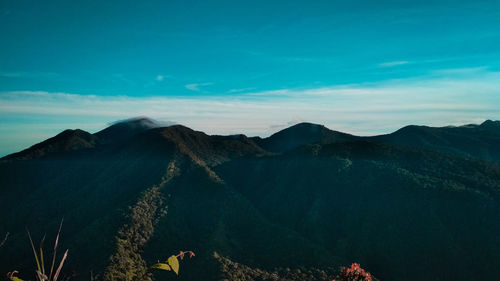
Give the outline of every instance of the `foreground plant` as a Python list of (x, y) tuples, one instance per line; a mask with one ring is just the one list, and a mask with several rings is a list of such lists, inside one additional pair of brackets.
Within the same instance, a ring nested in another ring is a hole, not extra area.
[(376, 281), (370, 273), (365, 271), (358, 263), (352, 263), (350, 268), (344, 267), (342, 267), (341, 270), (340, 274), (332, 281)]
[(4, 238), (0, 243), (0, 247), (2, 247), (6, 242), (8, 238), (9, 234), (9, 232), (7, 232)]
[(191, 258), (195, 256), (195, 253), (192, 251), (179, 251), (181, 252), (177, 255), (173, 255), (169, 257), (165, 263), (158, 263), (152, 266), (151, 265), (151, 269), (155, 269), (175, 272), (176, 275), (178, 275), (179, 269), (179, 262), (178, 257), (182, 260), (186, 254), (190, 256), (188, 257)]
[[(46, 271), (46, 268), (43, 249), (43, 245), (45, 240), (45, 235), (42, 239), (39, 246), (39, 250), (38, 254), (29, 231), (27, 231), (30, 242), (33, 252), (34, 257), (36, 262), (36, 279), (39, 281), (57, 281), (60, 273), (68, 254), (68, 250), (66, 250), (63, 256), (59, 262), (57, 269), (54, 271), (56, 263), (56, 256), (57, 252), (60, 233), (62, 226), (62, 220), (55, 240), (53, 251), (53, 254), (50, 267), (50, 270)], [(16, 270), (8, 273), (7, 276), (9, 280), (16, 281), (24, 281), (16, 276), (15, 275), (19, 272)]]

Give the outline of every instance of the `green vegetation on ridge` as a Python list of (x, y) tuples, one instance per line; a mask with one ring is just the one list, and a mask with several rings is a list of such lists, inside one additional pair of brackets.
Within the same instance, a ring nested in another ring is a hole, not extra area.
[[(332, 134), (324, 127), (309, 128), (306, 123), (292, 134), (314, 132), (315, 136), (304, 136), (299, 143), (285, 132), (278, 138), (268, 138), (267, 148), (260, 147), (260, 141), (242, 136), (211, 136), (180, 126), (146, 129), (125, 139), (107, 137), (107, 142), (96, 140), (95, 146), (49, 153), (34, 157), (22, 153), (0, 161), (0, 205), (5, 211), (0, 214), (0, 233), (10, 232), (9, 241), (1, 248), (0, 270), (28, 272), (32, 257), (25, 252), (27, 238), (23, 226), (41, 232), (58, 228), (54, 218), (64, 216), (66, 221), (64, 248), (71, 249), (71, 256), (65, 264), (65, 270), (75, 280), (88, 280), (89, 272), (105, 272), (106, 268), (114, 268), (125, 280), (147, 275), (148, 267), (183, 249), (191, 249), (198, 255), (179, 272), (178, 280), (218, 280), (221, 273), (219, 263), (212, 256), (214, 251), (251, 269), (258, 269), (268, 273), (280, 268), (314, 272), (358, 262), (367, 270), (382, 280), (490, 280), (500, 274), (500, 166), (489, 159), (435, 149), (368, 138)], [(290, 143), (284, 151), (270, 151), (272, 147), (279, 147), (280, 142)], [(168, 199), (168, 216), (160, 215), (166, 203)], [(496, 148), (489, 146), (482, 149), (492, 155)], [(489, 137), (495, 135), (495, 128), (487, 127)], [(166, 179), (170, 180), (164, 189), (158, 186)], [(54, 142), (66, 143), (63, 135)], [(449, 146), (455, 152), (454, 141), (450, 139)], [(475, 132), (459, 129), (460, 134)], [(478, 134), (476, 140), (486, 136)], [(134, 222), (134, 209), (138, 216)]]

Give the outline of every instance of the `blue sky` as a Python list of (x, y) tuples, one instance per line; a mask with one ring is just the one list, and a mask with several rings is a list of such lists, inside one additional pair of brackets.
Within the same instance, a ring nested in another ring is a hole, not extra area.
[(0, 0), (0, 156), (19, 150), (69, 128), (80, 128), (95, 132), (115, 120), (144, 115), (161, 120), (177, 122), (208, 133), (227, 134), (239, 132), (265, 136), (296, 122), (306, 121), (324, 124), (333, 129), (364, 135), (386, 133), (408, 124), (446, 125), (480, 122), (486, 119), (500, 119), (500, 40), (500, 1), (494, 1), (264, 1), (129, 1), (121, 0), (97, 1), (42, 1)]

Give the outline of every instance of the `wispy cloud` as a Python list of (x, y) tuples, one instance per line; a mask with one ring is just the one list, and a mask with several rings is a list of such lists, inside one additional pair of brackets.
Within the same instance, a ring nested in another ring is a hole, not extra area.
[(245, 88), (241, 88), (235, 89), (231, 89), (226, 92), (228, 94), (236, 93), (247, 92), (255, 89), (255, 87), (249, 87)]
[(408, 61), (391, 61), (389, 62), (384, 62), (379, 64), (380, 67), (391, 67), (403, 65), (411, 63)]
[(213, 85), (213, 83), (211, 82), (207, 82), (203, 83), (193, 83), (185, 85), (185, 88), (192, 91), (196, 91), (200, 92), (202, 91), (201, 87)]
[(124, 74), (120, 73), (115, 73), (111, 75), (111, 81), (120, 83), (121, 84), (126, 84), (130, 86), (132, 86), (136, 85), (136, 82), (132, 79), (131, 79)]
[(488, 67), (484, 66), (479, 67), (458, 68), (444, 69), (440, 69), (432, 71), (431, 74), (441, 76), (452, 76), (456, 77), (460, 76), (461, 77), (465, 76), (466, 78), (469, 77), (477, 75), (481, 76), (488, 71)]
[[(103, 128), (110, 122), (135, 116), (149, 116), (158, 120), (170, 120), (210, 134), (226, 134), (241, 133), (265, 136), (271, 134), (285, 125), (301, 121), (323, 124), (330, 128), (360, 135), (369, 135), (387, 133), (409, 124), (420, 124), (436, 126), (455, 125), (481, 122), (486, 119), (500, 119), (500, 72), (493, 72), (479, 69), (469, 77), (464, 77), (463, 71), (448, 71), (441, 77), (432, 76), (409, 79), (384, 81), (376, 83), (347, 85), (305, 89), (284, 89), (273, 91), (246, 93), (241, 92), (233, 95), (207, 95), (180, 98), (168, 97), (140, 97), (81, 95), (64, 93), (34, 92), (0, 92), (0, 119), (12, 121), (0, 123), (1, 134), (0, 147), (15, 144), (16, 132), (22, 131), (23, 126), (30, 126), (19, 118), (36, 120), (38, 136), (45, 132), (47, 137), (54, 133), (53, 125), (55, 120), (66, 120), (59, 129), (74, 128), (88, 129), (92, 132)], [(34, 137), (31, 143), (42, 140)]]
[(62, 76), (58, 73), (48, 72), (33, 72), (13, 71), (0, 71), (0, 77), (11, 78), (35, 78), (52, 79), (61, 77)]

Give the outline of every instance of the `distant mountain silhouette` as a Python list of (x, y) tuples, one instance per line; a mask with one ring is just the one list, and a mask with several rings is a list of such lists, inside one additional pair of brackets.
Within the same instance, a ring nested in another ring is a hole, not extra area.
[[(178, 125), (162, 126), (148, 119), (142, 118), (120, 122), (95, 134), (69, 129), (26, 150), (0, 158), (0, 234), (10, 232), (9, 240), (0, 250), (0, 273), (19, 269), (21, 278), (32, 273), (32, 258), (24, 226), (28, 227), (35, 237), (53, 237), (62, 216), (65, 220), (60, 246), (71, 250), (65, 270), (75, 280), (88, 280), (90, 271), (103, 273), (117, 251), (115, 236), (123, 235), (124, 229), (133, 228), (139, 256), (151, 264), (181, 250), (194, 250), (197, 256), (181, 265), (180, 280), (217, 280), (228, 274), (246, 279), (292, 277), (330, 281), (332, 269), (358, 262), (381, 280), (495, 280), (500, 273), (500, 206), (499, 121), (487, 121), (480, 125), (436, 128), (420, 126), (408, 126), (391, 134), (373, 137), (359, 137), (330, 130), (320, 125), (304, 123), (293, 126), (266, 138), (249, 138), (243, 135), (213, 136)], [(213, 259), (214, 251), (239, 263), (233, 263), (225, 258)], [(159, 272), (158, 278), (171, 278)]]
[(137, 117), (116, 122), (109, 127), (103, 130), (96, 133), (95, 136), (98, 137), (101, 143), (107, 143), (124, 140), (133, 136), (140, 133), (153, 128), (164, 127), (175, 124), (170, 122), (165, 123), (159, 122), (146, 117)]
[(130, 138), (148, 130), (155, 128), (176, 125), (171, 122), (160, 122), (144, 117), (137, 117), (116, 122), (110, 126), (94, 134), (89, 133), (80, 129), (72, 130), (68, 129), (57, 135), (49, 139), (20, 152), (8, 155), (2, 159), (30, 159), (44, 157), (49, 155), (72, 151), (77, 151), (82, 149), (93, 148), (100, 145), (126, 141)]
[(500, 121), (494, 121), (488, 120), (480, 125), (467, 125), (456, 127), (441, 127), (441, 128), (422, 126), (407, 126), (391, 134), (375, 137), (373, 139), (383, 142), (422, 148), (447, 153), (451, 153), (476, 158), (493, 161), (500, 162), (500, 127)]
[(351, 135), (331, 130), (322, 125), (320, 125), (309, 123), (299, 123), (276, 133), (267, 138), (262, 139), (260, 138), (254, 138), (255, 142), (265, 149), (272, 152), (285, 152), (307, 144), (342, 142), (355, 139), (356, 137)]
[(42, 157), (53, 154), (56, 154), (95, 147), (98, 138), (95, 136), (85, 131), (79, 129), (73, 130), (68, 129), (57, 135), (20, 152), (11, 154), (4, 157), (3, 159), (30, 159)]

